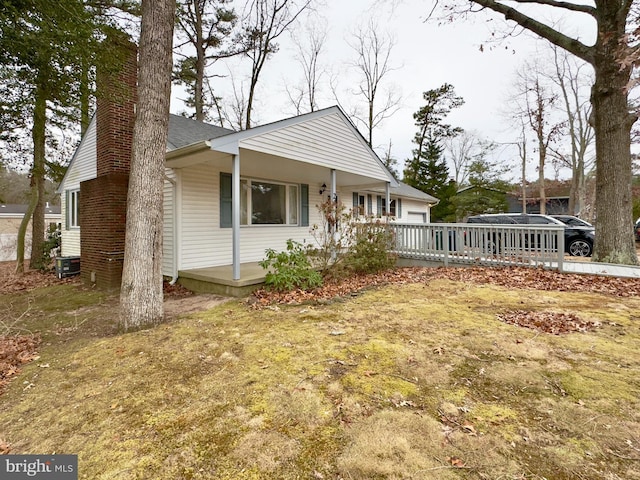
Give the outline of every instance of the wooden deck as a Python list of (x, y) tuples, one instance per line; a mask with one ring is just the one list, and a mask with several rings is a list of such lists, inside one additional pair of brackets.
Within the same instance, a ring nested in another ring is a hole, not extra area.
[(180, 270), (178, 273), (178, 283), (191, 290), (198, 293), (213, 293), (223, 295), (239, 297), (245, 296), (261, 286), (265, 280), (265, 271), (257, 262), (241, 264), (240, 273), (240, 280), (233, 280), (232, 265), (209, 267), (186, 270)]

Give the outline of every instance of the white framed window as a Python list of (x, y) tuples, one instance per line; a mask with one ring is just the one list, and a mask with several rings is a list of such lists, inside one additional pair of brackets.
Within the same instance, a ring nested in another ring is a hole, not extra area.
[[(390, 212), (390, 216), (396, 217), (397, 208), (396, 207), (397, 203), (395, 199), (391, 199), (393, 200), (390, 200), (390, 209), (389, 207)], [(384, 203), (383, 204), (384, 206)]]
[(66, 201), (66, 219), (67, 229), (72, 228), (79, 228), (79, 198), (80, 192), (79, 188), (74, 190), (67, 190)]
[(298, 225), (300, 214), (299, 185), (252, 179), (241, 179), (240, 211), (241, 225)]

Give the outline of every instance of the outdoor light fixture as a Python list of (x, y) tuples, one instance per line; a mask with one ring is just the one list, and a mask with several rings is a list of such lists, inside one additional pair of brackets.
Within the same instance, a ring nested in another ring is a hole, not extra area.
[(327, 188), (326, 183), (323, 183), (319, 192), (320, 195), (323, 195)]

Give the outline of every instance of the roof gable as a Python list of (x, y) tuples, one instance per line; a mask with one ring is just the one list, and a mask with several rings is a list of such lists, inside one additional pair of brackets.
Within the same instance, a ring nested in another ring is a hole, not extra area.
[(246, 149), (299, 161), (390, 182), (393, 186), (397, 186), (397, 182), (389, 172), (375, 153), (367, 144), (363, 137), (338, 107), (336, 106), (220, 137), (211, 141), (211, 149), (226, 153), (239, 154), (240, 149)]

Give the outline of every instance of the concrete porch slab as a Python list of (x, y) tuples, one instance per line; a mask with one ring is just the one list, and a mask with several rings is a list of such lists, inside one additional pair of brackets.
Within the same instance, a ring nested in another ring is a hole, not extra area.
[(238, 297), (242, 297), (248, 295), (254, 290), (260, 287), (265, 281), (265, 270), (261, 268), (257, 262), (241, 264), (240, 271), (240, 280), (234, 280), (233, 275), (232, 266), (230, 265), (183, 270), (178, 271), (178, 283), (191, 290), (198, 293), (212, 293)]

